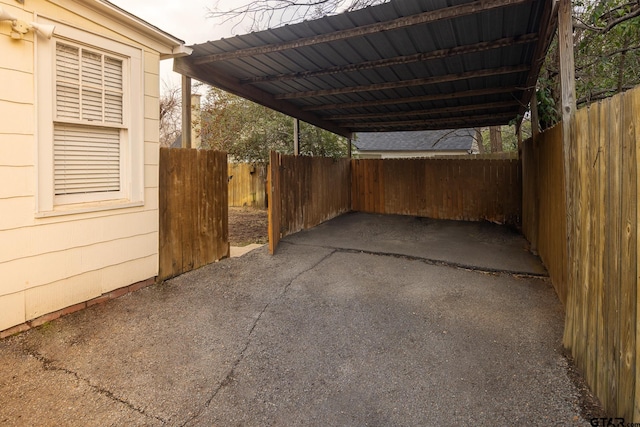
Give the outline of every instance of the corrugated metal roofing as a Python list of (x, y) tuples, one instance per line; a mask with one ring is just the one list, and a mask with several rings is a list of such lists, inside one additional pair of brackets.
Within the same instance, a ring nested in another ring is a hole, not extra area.
[(506, 124), (525, 112), (554, 26), (551, 0), (393, 0), (388, 3), (334, 16), (216, 41), (193, 45), (193, 55), (175, 60), (174, 70), (339, 134), (350, 136), (352, 132), (369, 132), (461, 128)]
[(471, 150), (473, 145), (474, 137), (474, 131), (471, 129), (454, 129), (448, 130), (408, 131), (377, 133), (372, 132), (358, 133), (356, 138), (353, 142), (357, 149), (363, 152), (372, 151), (450, 151)]

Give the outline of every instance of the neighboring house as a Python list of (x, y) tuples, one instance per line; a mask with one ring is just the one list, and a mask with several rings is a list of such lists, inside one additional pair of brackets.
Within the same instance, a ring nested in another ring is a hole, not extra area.
[(159, 64), (161, 59), (183, 55), (189, 51), (180, 40), (103, 0), (0, 0), (0, 116), (0, 332), (52, 312), (85, 302), (124, 287), (154, 278), (158, 272)]
[(359, 158), (365, 159), (386, 158), (420, 158), (447, 155), (463, 155), (474, 154), (478, 152), (474, 129), (458, 129), (456, 130), (442, 130), (414, 131), (379, 133), (370, 132), (357, 134), (353, 143), (357, 149)]

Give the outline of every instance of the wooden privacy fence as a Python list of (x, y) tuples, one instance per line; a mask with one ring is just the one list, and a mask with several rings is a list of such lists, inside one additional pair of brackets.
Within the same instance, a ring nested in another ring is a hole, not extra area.
[(229, 252), (228, 232), (227, 167), (227, 153), (207, 150), (160, 148), (159, 206), (160, 212), (159, 241), (159, 279), (163, 280), (197, 268), (228, 256)]
[(558, 125), (539, 135), (535, 141), (529, 139), (523, 145), (522, 155), (523, 169), (523, 217), (522, 226), (524, 235), (531, 243), (531, 249), (538, 254), (548, 270), (559, 298), (565, 307), (568, 291), (567, 287), (566, 234), (567, 228), (565, 201), (562, 143), (562, 126)]
[(228, 184), (229, 206), (236, 207), (245, 207), (245, 206), (262, 209), (267, 208), (266, 187), (267, 176), (266, 167), (261, 165), (253, 165), (245, 163), (229, 163), (228, 168), (229, 180)]
[(318, 157), (292, 156), (271, 152), (269, 170), (269, 247), (270, 253), (274, 253), (280, 239), (285, 236), (314, 226), (350, 210), (350, 189), (349, 185), (350, 163), (349, 159), (337, 159)]
[(527, 142), (523, 151), (525, 185), (524, 190), (524, 233), (538, 250), (550, 273), (553, 282), (566, 308), (564, 345), (571, 351), (576, 364), (610, 416), (624, 417), (627, 422), (640, 422), (640, 360), (638, 356), (640, 327), (638, 313), (638, 244), (639, 131), (636, 127), (640, 120), (640, 87), (579, 110), (573, 119), (570, 152), (570, 205), (565, 203), (563, 174), (562, 132), (559, 126), (544, 133), (534, 142)]
[(488, 220), (517, 225), (520, 225), (521, 209), (521, 172), (520, 161), (516, 159), (365, 159), (352, 161), (352, 210), (357, 211), (388, 214), (414, 215), (440, 219), (467, 220)]

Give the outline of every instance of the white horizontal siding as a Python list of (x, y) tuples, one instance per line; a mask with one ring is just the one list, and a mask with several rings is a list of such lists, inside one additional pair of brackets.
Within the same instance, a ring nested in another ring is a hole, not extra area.
[[(124, 263), (133, 260), (157, 255), (157, 248), (158, 234), (154, 232), (146, 235), (136, 236), (89, 246), (72, 248), (64, 251), (42, 254), (35, 257), (23, 258), (8, 262), (0, 263), (0, 275), (3, 279), (2, 289), (5, 294), (13, 293), (45, 285), (63, 280), (89, 272)], [(147, 271), (147, 278), (155, 276), (157, 272)]]
[[(0, 100), (15, 103), (32, 105), (34, 97), (34, 93), (32, 81), (33, 74), (4, 68), (0, 68)], [(6, 116), (1, 119), (6, 120)]]
[(30, 320), (51, 312), (94, 298), (111, 291), (150, 278), (149, 272), (156, 270), (156, 257), (150, 256), (143, 258), (131, 260), (117, 265), (110, 266), (35, 288), (30, 289), (24, 292), (24, 320)]
[(144, 171), (145, 187), (148, 188), (156, 188), (159, 186), (159, 182), (158, 167), (155, 165), (145, 165)]
[[(145, 158), (144, 160), (145, 166), (159, 166), (159, 155), (158, 144), (156, 143), (145, 141)], [(145, 182), (145, 187), (149, 187), (148, 183)]]
[(26, 135), (6, 134), (0, 133), (0, 166), (35, 166), (35, 150), (33, 144), (33, 135)]
[(90, 218), (74, 221), (67, 221), (49, 224), (45, 226), (24, 227), (24, 228), (0, 231), (0, 241), (7, 242), (15, 242), (12, 246), (6, 245), (0, 245), (0, 263), (23, 258), (34, 257), (48, 253), (64, 251), (74, 247), (81, 247), (99, 244), (134, 236), (157, 232), (157, 211), (145, 211), (143, 212), (112, 215), (104, 217), (99, 221)]
[[(3, 212), (0, 216), (0, 231), (23, 227), (34, 223), (35, 201), (35, 196), (28, 196), (24, 197), (17, 197), (4, 199), (0, 199), (0, 212)], [(12, 242), (3, 242), (3, 244), (12, 244)]]
[[(158, 268), (158, 257), (154, 255), (129, 261), (106, 268), (101, 270), (103, 276), (109, 280), (102, 280), (102, 293), (106, 293), (119, 288), (138, 282), (145, 280), (157, 274)], [(151, 274), (152, 271), (156, 273)]]
[(147, 164), (158, 164), (159, 152), (158, 148), (157, 141), (159, 141), (159, 127), (160, 125), (159, 120), (149, 119), (145, 119), (144, 122), (145, 144), (154, 144), (154, 147), (145, 146), (145, 155), (152, 154), (155, 156), (153, 161), (148, 161), (146, 157), (145, 162)]
[(87, 272), (55, 282), (46, 285), (28, 289), (24, 291), (25, 320), (30, 320), (51, 312), (85, 301), (95, 298), (101, 295), (102, 283), (104, 277), (101, 269)]
[(6, 199), (16, 197), (27, 197), (35, 194), (35, 169), (31, 166), (4, 166), (0, 165), (0, 183), (11, 183), (11, 185), (0, 185), (0, 199)]
[[(159, 109), (158, 98), (155, 96), (150, 96), (146, 95), (144, 98), (144, 102), (145, 110), (144, 119), (159, 120)], [(157, 106), (156, 107), (154, 111), (153, 106)]]
[(0, 331), (21, 323), (26, 322), (25, 309), (25, 297), (24, 292), (21, 292), (8, 295), (0, 295)]
[[(20, 42), (12, 41), (8, 35), (9, 24), (0, 24), (0, 115), (0, 189), (0, 311), (0, 331), (42, 315), (92, 298), (115, 289), (156, 276), (158, 267), (158, 195), (159, 133), (158, 110), (159, 86), (159, 56), (153, 49), (158, 45), (131, 32), (125, 24), (108, 21), (94, 11), (82, 10), (76, 14), (71, 11), (83, 8), (77, 3), (65, 0), (54, 3), (34, 0), (28, 6), (45, 16), (53, 16), (76, 27), (144, 48), (144, 139), (144, 147), (145, 205), (139, 207), (42, 218), (36, 218), (36, 127), (34, 101), (34, 72), (36, 68), (33, 37), (31, 33)], [(23, 6), (7, 0), (0, 0), (0, 5), (25, 21), (36, 20), (35, 16), (23, 10)]]
[[(10, 26), (8, 21), (3, 21), (0, 27), (0, 35), (0, 52), (3, 52), (0, 56), (0, 69), (5, 69), (17, 72), (32, 74), (34, 69), (33, 56), (33, 43), (29, 40), (23, 40), (19, 42), (12, 40), (9, 34)], [(12, 13), (6, 4), (0, 1), (0, 5), (4, 4), (3, 9)]]
[[(144, 72), (144, 83), (145, 87), (151, 88), (160, 86), (160, 79), (159, 74), (151, 72)], [(151, 91), (146, 92), (146, 95), (151, 98), (159, 98), (159, 92), (155, 92), (151, 90)], [(159, 114), (159, 108), (154, 111), (150, 111), (149, 113), (157, 113), (155, 115), (144, 116), (153, 119), (157, 119)]]
[(145, 73), (154, 75), (159, 76), (160, 74), (160, 63), (158, 54), (147, 50), (144, 55), (144, 65)]
[(35, 117), (33, 105), (31, 104), (18, 103), (0, 99), (0, 116), (3, 120), (0, 120), (0, 133), (5, 134), (29, 135), (33, 136), (35, 132)]
[(156, 215), (158, 215), (159, 203), (159, 189), (152, 187), (146, 187), (145, 190), (145, 209), (151, 211), (156, 211)]

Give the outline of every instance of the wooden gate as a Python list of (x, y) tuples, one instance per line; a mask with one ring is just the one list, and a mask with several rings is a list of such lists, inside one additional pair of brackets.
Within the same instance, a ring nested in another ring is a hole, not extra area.
[(279, 241), (282, 237), (302, 230), (310, 228), (350, 210), (350, 160), (319, 157), (289, 156), (271, 151), (269, 170), (269, 252), (274, 254)]
[(159, 280), (170, 278), (229, 256), (228, 221), (228, 192), (227, 157), (226, 153), (207, 150), (160, 148), (159, 206)]

